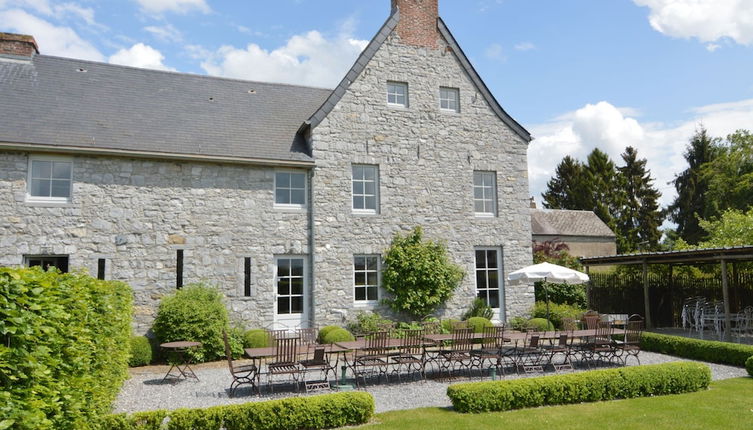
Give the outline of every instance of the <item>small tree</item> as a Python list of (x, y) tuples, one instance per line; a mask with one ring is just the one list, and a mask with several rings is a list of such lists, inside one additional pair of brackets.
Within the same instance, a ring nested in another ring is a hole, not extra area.
[(450, 261), (444, 243), (423, 240), (422, 227), (417, 227), (407, 235), (396, 234), (385, 256), (382, 283), (384, 288), (392, 296), (384, 300), (394, 311), (408, 313), (411, 317), (421, 319), (431, 314), (449, 298), (464, 276), (462, 268)]

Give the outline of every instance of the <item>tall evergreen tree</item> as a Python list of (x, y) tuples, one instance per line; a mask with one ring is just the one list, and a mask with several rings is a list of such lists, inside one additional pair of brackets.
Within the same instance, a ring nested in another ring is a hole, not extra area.
[(654, 188), (650, 173), (646, 168), (646, 159), (638, 159), (637, 150), (628, 146), (622, 156), (625, 165), (618, 168), (625, 194), (625, 204), (618, 218), (617, 225), (620, 235), (618, 235), (618, 251), (623, 253), (639, 250), (656, 249), (661, 235), (659, 228), (663, 221), (663, 217), (659, 208), (658, 200), (662, 193)]
[(616, 216), (623, 204), (624, 199), (622, 189), (619, 183), (619, 177), (614, 163), (607, 154), (597, 148), (595, 148), (588, 156), (585, 168), (585, 180), (591, 194), (590, 202), (592, 207), (582, 209), (593, 210), (598, 217), (614, 231), (616, 227)]
[(753, 205), (753, 134), (746, 130), (739, 130), (727, 137), (725, 142), (717, 143), (714, 159), (704, 165), (702, 175), (703, 179), (708, 181), (708, 190), (706, 198), (710, 207), (710, 216), (717, 216), (728, 209), (735, 209), (745, 211)]
[(706, 219), (714, 215), (706, 195), (709, 188), (709, 179), (702, 175), (702, 169), (705, 164), (710, 162), (714, 159), (716, 139), (709, 137), (705, 128), (700, 128), (691, 139), (685, 152), (684, 157), (688, 164), (688, 168), (675, 177), (672, 182), (677, 190), (677, 197), (668, 207), (666, 211), (670, 220), (677, 224), (677, 232), (684, 241), (692, 245), (697, 245), (705, 236), (705, 232), (699, 225), (699, 218)]
[(547, 190), (542, 194), (544, 206), (551, 209), (584, 209), (589, 206), (590, 197), (585, 179), (584, 167), (582, 163), (569, 156), (565, 156), (556, 169), (555, 176), (547, 182)]

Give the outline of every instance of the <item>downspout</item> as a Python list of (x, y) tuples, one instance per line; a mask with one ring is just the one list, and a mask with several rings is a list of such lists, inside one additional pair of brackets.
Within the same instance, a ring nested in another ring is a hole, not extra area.
[[(314, 193), (314, 180), (316, 165), (309, 170), (308, 179), (308, 196), (309, 208), (308, 212), (309, 252), (309, 276), (310, 286), (309, 291), (310, 295), (309, 306), (309, 316), (308, 320), (309, 328), (315, 327), (316, 316), (315, 312), (316, 306), (316, 301), (315, 262), (316, 258), (315, 235), (315, 216)], [(312, 138), (309, 133), (309, 152), (313, 155), (313, 149)]]

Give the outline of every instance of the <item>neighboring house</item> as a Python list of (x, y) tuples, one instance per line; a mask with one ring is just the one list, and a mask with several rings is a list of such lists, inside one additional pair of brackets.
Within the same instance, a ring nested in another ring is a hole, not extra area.
[(437, 0), (392, 0), (392, 14), (335, 90), (163, 72), (39, 55), (32, 37), (2, 34), (0, 42), (0, 265), (55, 265), (62, 268), (84, 267), (94, 275), (128, 282), (134, 288), (137, 332), (148, 330), (161, 297), (190, 282), (205, 281), (219, 285), (227, 297), (232, 317), (248, 326), (285, 327), (339, 323), (359, 310), (381, 309), (380, 258), (395, 234), (422, 225), (427, 237), (446, 241), (451, 259), (463, 267), (467, 275), (440, 315), (457, 317), (477, 296), (485, 298), (501, 320), (526, 312), (533, 302), (532, 287), (504, 287), (506, 273), (532, 263), (526, 151), (531, 135), (502, 110), (438, 16)]
[(531, 208), (531, 217), (532, 240), (539, 243), (547, 241), (556, 240), (565, 243), (569, 248), (569, 254), (578, 257), (588, 257), (610, 255), (616, 254), (616, 235), (593, 211), (541, 209)]

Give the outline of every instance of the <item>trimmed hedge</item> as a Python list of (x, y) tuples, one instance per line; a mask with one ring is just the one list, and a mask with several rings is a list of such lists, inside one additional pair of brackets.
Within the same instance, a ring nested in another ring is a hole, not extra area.
[(332, 344), (338, 342), (352, 341), (355, 340), (354, 336), (347, 330), (343, 328), (337, 328), (339, 329), (329, 331), (322, 339), (322, 344)]
[(130, 340), (130, 351), (129, 366), (132, 367), (144, 366), (149, 364), (152, 362), (153, 354), (152, 347), (149, 339), (144, 336), (132, 336)]
[(129, 346), (131, 333), (132, 293), (128, 286), (120, 282), (98, 280), (81, 272), (64, 274), (52, 270), (45, 272), (38, 268), (0, 268), (0, 429), (91, 429), (91, 423), (101, 414), (108, 413), (112, 404), (128, 374)]
[[(343, 393), (320, 395), (232, 405), (217, 406), (204, 409), (181, 409), (173, 411), (161, 410), (130, 415), (118, 414), (103, 417), (100, 421), (100, 430), (158, 430), (162, 428), (169, 430), (245, 430), (321, 429), (364, 424), (371, 418), (374, 412), (374, 399), (370, 394), (362, 392)], [(159, 426), (168, 418), (164, 427)]]
[(746, 360), (745, 365), (747, 371), (750, 376), (753, 376), (753, 355)]
[(707, 388), (711, 380), (711, 369), (705, 364), (689, 362), (674, 362), (662, 364), (599, 370), (579, 373), (511, 380), (458, 384), (449, 386), (447, 392), (457, 412), (472, 413), (509, 410), (550, 405), (567, 404), (690, 392)]
[(722, 364), (726, 364), (743, 367), (749, 357), (753, 355), (753, 345), (746, 345), (696, 339), (647, 332), (643, 332), (641, 338), (641, 349), (696, 360)]
[(328, 333), (335, 330), (342, 328), (342, 327), (335, 325), (329, 325), (319, 329), (318, 335), (318, 339), (319, 343), (323, 343), (323, 340)]

